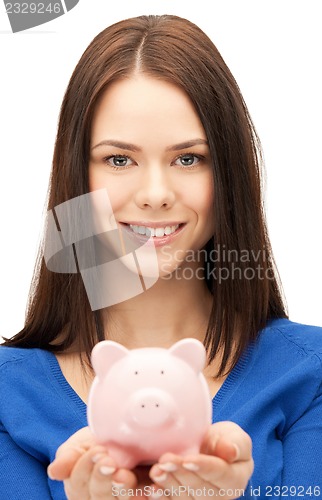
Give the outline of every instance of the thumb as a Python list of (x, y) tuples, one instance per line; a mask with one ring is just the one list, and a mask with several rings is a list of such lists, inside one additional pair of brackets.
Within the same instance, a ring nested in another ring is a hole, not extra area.
[(225, 460), (230, 463), (240, 460), (247, 460), (251, 459), (252, 453), (252, 445), (250, 437), (240, 426), (233, 422), (223, 421), (211, 425), (208, 429), (201, 446), (201, 453), (216, 456)]
[(73, 468), (75, 464), (79, 459), (86, 451), (84, 448), (70, 447), (65, 449), (63, 453), (58, 454), (52, 463), (47, 467), (47, 473), (50, 479), (57, 480), (63, 480), (67, 479), (70, 475)]

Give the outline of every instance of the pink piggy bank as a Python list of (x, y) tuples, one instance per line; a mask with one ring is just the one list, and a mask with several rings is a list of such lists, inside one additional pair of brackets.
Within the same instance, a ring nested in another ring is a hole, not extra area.
[(156, 462), (163, 453), (170, 452), (182, 455), (199, 452), (201, 443), (206, 432), (211, 423), (212, 411), (211, 398), (207, 383), (202, 373), (205, 364), (206, 354), (203, 344), (197, 340), (188, 338), (175, 343), (170, 349), (158, 348), (143, 348), (130, 350), (113, 341), (101, 341), (92, 350), (92, 362), (96, 375), (90, 390), (87, 414), (90, 428), (96, 438), (97, 442), (106, 446), (119, 467), (131, 469), (140, 464), (150, 464)]

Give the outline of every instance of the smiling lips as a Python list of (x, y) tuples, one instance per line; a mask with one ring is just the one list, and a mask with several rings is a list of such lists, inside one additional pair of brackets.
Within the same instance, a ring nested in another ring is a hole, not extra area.
[(164, 238), (165, 236), (169, 236), (176, 232), (178, 229), (184, 225), (184, 223), (175, 223), (177, 222), (169, 223), (146, 223), (138, 222), (137, 224), (133, 223), (122, 223), (135, 234), (142, 236), (157, 238)]
[(155, 228), (147, 226), (143, 226), (133, 225), (131, 224), (129, 225), (133, 232), (138, 234), (145, 235), (149, 237), (162, 237), (166, 235), (169, 235), (173, 233), (178, 229), (179, 225), (180, 224), (172, 225), (168, 225), (164, 227), (159, 227)]

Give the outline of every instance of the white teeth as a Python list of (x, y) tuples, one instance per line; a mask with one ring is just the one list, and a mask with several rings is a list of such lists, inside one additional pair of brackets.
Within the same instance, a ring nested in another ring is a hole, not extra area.
[(178, 229), (179, 225), (179, 224), (173, 226), (169, 226), (157, 228), (153, 228), (144, 226), (131, 225), (131, 223), (129, 226), (135, 233), (148, 236), (148, 237), (152, 236), (153, 237), (162, 237), (165, 235), (169, 235), (173, 233)]
[(156, 228), (155, 234), (156, 232), (156, 237), (160, 237), (164, 236), (164, 229), (162, 228)]

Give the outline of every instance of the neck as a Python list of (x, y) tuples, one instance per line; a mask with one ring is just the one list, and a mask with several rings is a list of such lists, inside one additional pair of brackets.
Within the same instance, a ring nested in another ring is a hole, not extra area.
[(104, 318), (107, 338), (121, 343), (129, 349), (148, 346), (169, 347), (174, 343), (182, 338), (191, 337), (203, 341), (207, 327), (212, 304), (212, 298), (204, 280), (192, 279), (179, 279), (173, 275), (168, 279), (160, 278), (154, 286), (134, 298), (111, 307), (104, 311)]

